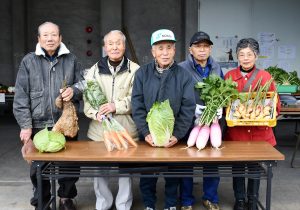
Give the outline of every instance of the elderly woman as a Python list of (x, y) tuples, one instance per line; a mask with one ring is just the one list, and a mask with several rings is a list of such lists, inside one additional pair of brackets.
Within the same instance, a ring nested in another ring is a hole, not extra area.
[[(240, 65), (239, 67), (230, 71), (225, 75), (225, 79), (229, 79), (231, 77), (233, 81), (237, 82), (238, 85), (237, 88), (239, 92), (248, 92), (250, 85), (254, 88), (261, 77), (261, 81), (260, 85), (263, 85), (271, 79), (271, 75), (267, 72), (263, 70), (257, 69), (255, 63), (258, 58), (259, 50), (259, 45), (257, 41), (252, 38), (247, 38), (239, 41), (236, 48), (236, 52), (238, 61)], [(224, 139), (232, 141), (266, 141), (275, 147), (276, 141), (272, 128), (264, 126), (237, 126), (235, 127), (229, 127), (226, 132)], [(260, 183), (258, 179), (248, 179), (247, 194), (248, 203), (247, 204), (246, 199), (245, 178), (241, 177), (233, 177), (233, 185), (235, 200), (234, 210), (257, 210), (256, 199), (258, 197), (259, 185)], [(275, 84), (271, 83), (269, 91), (275, 91), (276, 89)], [(280, 102), (278, 99), (277, 110), (279, 113), (280, 106)], [(247, 170), (251, 170), (250, 168)]]
[[(149, 145), (153, 147), (155, 146), (146, 121), (147, 114), (155, 102), (162, 102), (169, 99), (171, 107), (173, 111), (175, 119), (174, 130), (172, 135), (165, 147), (171, 147), (183, 138), (187, 133), (192, 124), (196, 104), (194, 94), (194, 84), (191, 75), (188, 73), (174, 61), (175, 51), (175, 37), (173, 31), (162, 29), (153, 33), (151, 38), (152, 52), (154, 59), (152, 62), (143, 66), (136, 72), (136, 76), (134, 82), (132, 94), (132, 107), (133, 119), (137, 127), (138, 131)], [(155, 209), (156, 197), (156, 189), (157, 177), (152, 178), (140, 178), (140, 187), (145, 209), (150, 210)], [(167, 177), (165, 180), (165, 202), (164, 209), (176, 210), (177, 200), (177, 189), (179, 182), (179, 178)]]

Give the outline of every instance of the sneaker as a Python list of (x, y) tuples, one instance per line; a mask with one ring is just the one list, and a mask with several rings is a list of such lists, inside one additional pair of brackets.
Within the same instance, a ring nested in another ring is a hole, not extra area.
[(182, 205), (181, 210), (192, 210), (192, 206), (183, 206)]
[(155, 210), (153, 208), (147, 207), (143, 210)]
[(235, 202), (234, 209), (235, 210), (247, 210), (247, 206), (245, 200), (238, 200)]
[(76, 210), (76, 208), (72, 200), (73, 199), (64, 199), (66, 200), (60, 199), (59, 202), (59, 210)]
[(217, 203), (213, 203), (208, 200), (203, 200), (203, 206), (208, 210), (220, 210), (220, 208), (218, 204)]

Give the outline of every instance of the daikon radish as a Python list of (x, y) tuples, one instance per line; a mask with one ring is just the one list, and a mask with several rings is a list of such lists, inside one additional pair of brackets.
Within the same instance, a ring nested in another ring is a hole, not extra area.
[(199, 149), (197, 150), (202, 150), (206, 145), (209, 138), (210, 130), (209, 126), (205, 125), (202, 127), (201, 128), (198, 134), (198, 136), (196, 142), (196, 147)]
[(211, 144), (213, 147), (218, 149), (221, 145), (222, 141), (222, 134), (220, 126), (217, 120), (216, 122), (212, 123), (212, 125), (210, 127), (210, 140)]
[(201, 128), (202, 127), (198, 125), (194, 127), (190, 133), (187, 143), (187, 147), (191, 147), (195, 145), (196, 143), (197, 138), (200, 130)]

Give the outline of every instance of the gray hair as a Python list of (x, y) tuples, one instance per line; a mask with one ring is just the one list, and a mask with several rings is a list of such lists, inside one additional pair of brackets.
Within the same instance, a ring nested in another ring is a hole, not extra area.
[(103, 41), (105, 45), (106, 40), (107, 42), (107, 38), (110, 34), (115, 33), (119, 33), (117, 34), (121, 35), (122, 39), (125, 45), (126, 41), (126, 37), (123, 33), (122, 31), (118, 30), (113, 30), (109, 32), (104, 36)]
[(239, 51), (243, 49), (248, 47), (253, 51), (256, 56), (260, 55), (259, 54), (259, 44), (255, 39), (251, 38), (244, 38), (246, 39), (242, 39), (237, 43), (236, 52), (237, 56), (239, 52)]
[(40, 33), (41, 29), (44, 25), (51, 24), (57, 27), (58, 28), (59, 36), (60, 34), (60, 29), (58, 25), (52, 22), (46, 22), (42, 23), (40, 26), (39, 24), (38, 31), (38, 36), (40, 36)]

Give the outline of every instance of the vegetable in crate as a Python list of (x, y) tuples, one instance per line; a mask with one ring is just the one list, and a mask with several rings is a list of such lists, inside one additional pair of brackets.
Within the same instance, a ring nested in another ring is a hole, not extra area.
[(149, 112), (148, 112), (146, 120), (148, 124), (151, 136), (152, 136), (153, 141), (156, 146), (163, 146), (169, 143), (169, 139), (171, 138), (173, 132), (175, 120), (172, 108), (170, 106), (169, 100), (167, 100), (163, 102), (155, 102)]
[(33, 141), (34, 145), (39, 151), (40, 152), (55, 152), (59, 151), (64, 148), (65, 148), (65, 142), (66, 144), (65, 136), (59, 132), (52, 131), (48, 131), (47, 126), (46, 128), (40, 131), (34, 136)]

